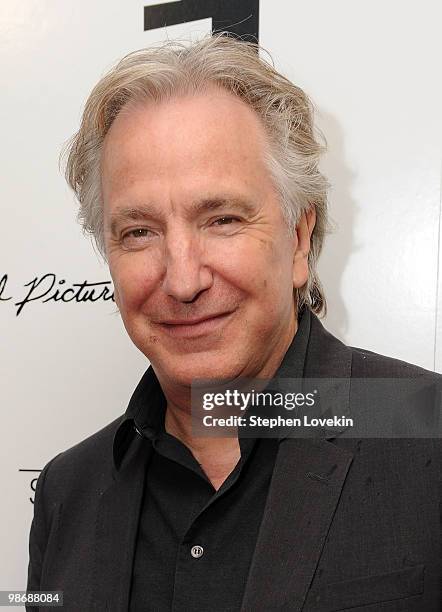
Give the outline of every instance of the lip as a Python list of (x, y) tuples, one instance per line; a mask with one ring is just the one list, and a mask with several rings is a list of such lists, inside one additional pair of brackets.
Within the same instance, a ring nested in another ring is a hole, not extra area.
[(233, 312), (227, 312), (199, 318), (191, 319), (171, 319), (159, 323), (159, 327), (168, 334), (174, 337), (193, 337), (205, 335), (214, 332), (224, 325)]

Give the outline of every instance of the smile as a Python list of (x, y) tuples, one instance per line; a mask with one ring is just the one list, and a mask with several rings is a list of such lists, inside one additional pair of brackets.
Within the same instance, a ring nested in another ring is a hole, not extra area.
[(219, 330), (226, 323), (233, 313), (234, 312), (229, 312), (207, 317), (202, 317), (191, 320), (170, 320), (160, 323), (159, 326), (164, 332), (173, 337), (180, 338), (189, 338), (207, 335)]

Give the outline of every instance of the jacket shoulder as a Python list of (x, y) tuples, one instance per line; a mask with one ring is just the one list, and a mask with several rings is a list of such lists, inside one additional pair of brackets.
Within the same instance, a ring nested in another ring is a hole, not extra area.
[(407, 378), (418, 378), (423, 377), (438, 382), (442, 382), (442, 375), (438, 373), (399, 359), (387, 356), (368, 350), (362, 348), (349, 346), (352, 356), (352, 377)]
[(350, 376), (357, 378), (417, 378), (424, 377), (434, 382), (442, 381), (442, 375), (402, 360), (387, 356), (365, 349), (348, 345), (329, 331), (314, 313), (311, 313), (311, 327), (308, 352), (307, 371), (313, 373), (312, 377), (346, 378)]
[(46, 482), (45, 489), (56, 498), (68, 491), (74, 491), (78, 494), (85, 488), (89, 488), (95, 484), (98, 489), (99, 483), (111, 478), (112, 469), (113, 445), (114, 436), (120, 424), (125, 417), (122, 415), (98, 431), (52, 458), (44, 467), (41, 474)]

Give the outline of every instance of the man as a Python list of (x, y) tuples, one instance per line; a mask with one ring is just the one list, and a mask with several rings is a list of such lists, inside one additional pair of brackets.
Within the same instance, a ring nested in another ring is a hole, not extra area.
[[(115, 289), (115, 300), (130, 338), (151, 363), (131, 399), (125, 415), (46, 464), (38, 481), (30, 543), (28, 590), (63, 590), (64, 610), (249, 610), (327, 611), (345, 609), (420, 611), (439, 611), (439, 563), (437, 495), (438, 447), (435, 440), (265, 437), (198, 437), (191, 434), (191, 387), (195, 379), (349, 378), (404, 377), (436, 380), (437, 375), (398, 361), (348, 347), (326, 332), (316, 317), (326, 306), (315, 268), (326, 228), (326, 181), (317, 167), (323, 148), (315, 138), (311, 106), (305, 94), (258, 57), (256, 46), (219, 34), (186, 47), (172, 43), (130, 54), (97, 84), (87, 102), (80, 130), (70, 145), (66, 175), (81, 204), (80, 218), (107, 260)], [(353, 402), (344, 394), (342, 409)]]

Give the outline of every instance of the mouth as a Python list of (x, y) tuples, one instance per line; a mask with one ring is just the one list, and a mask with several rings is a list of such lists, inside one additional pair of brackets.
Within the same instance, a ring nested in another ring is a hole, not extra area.
[(218, 331), (229, 319), (232, 315), (233, 311), (229, 312), (191, 319), (174, 319), (166, 320), (158, 324), (161, 329), (167, 334), (173, 337), (182, 338), (186, 338), (202, 336)]

